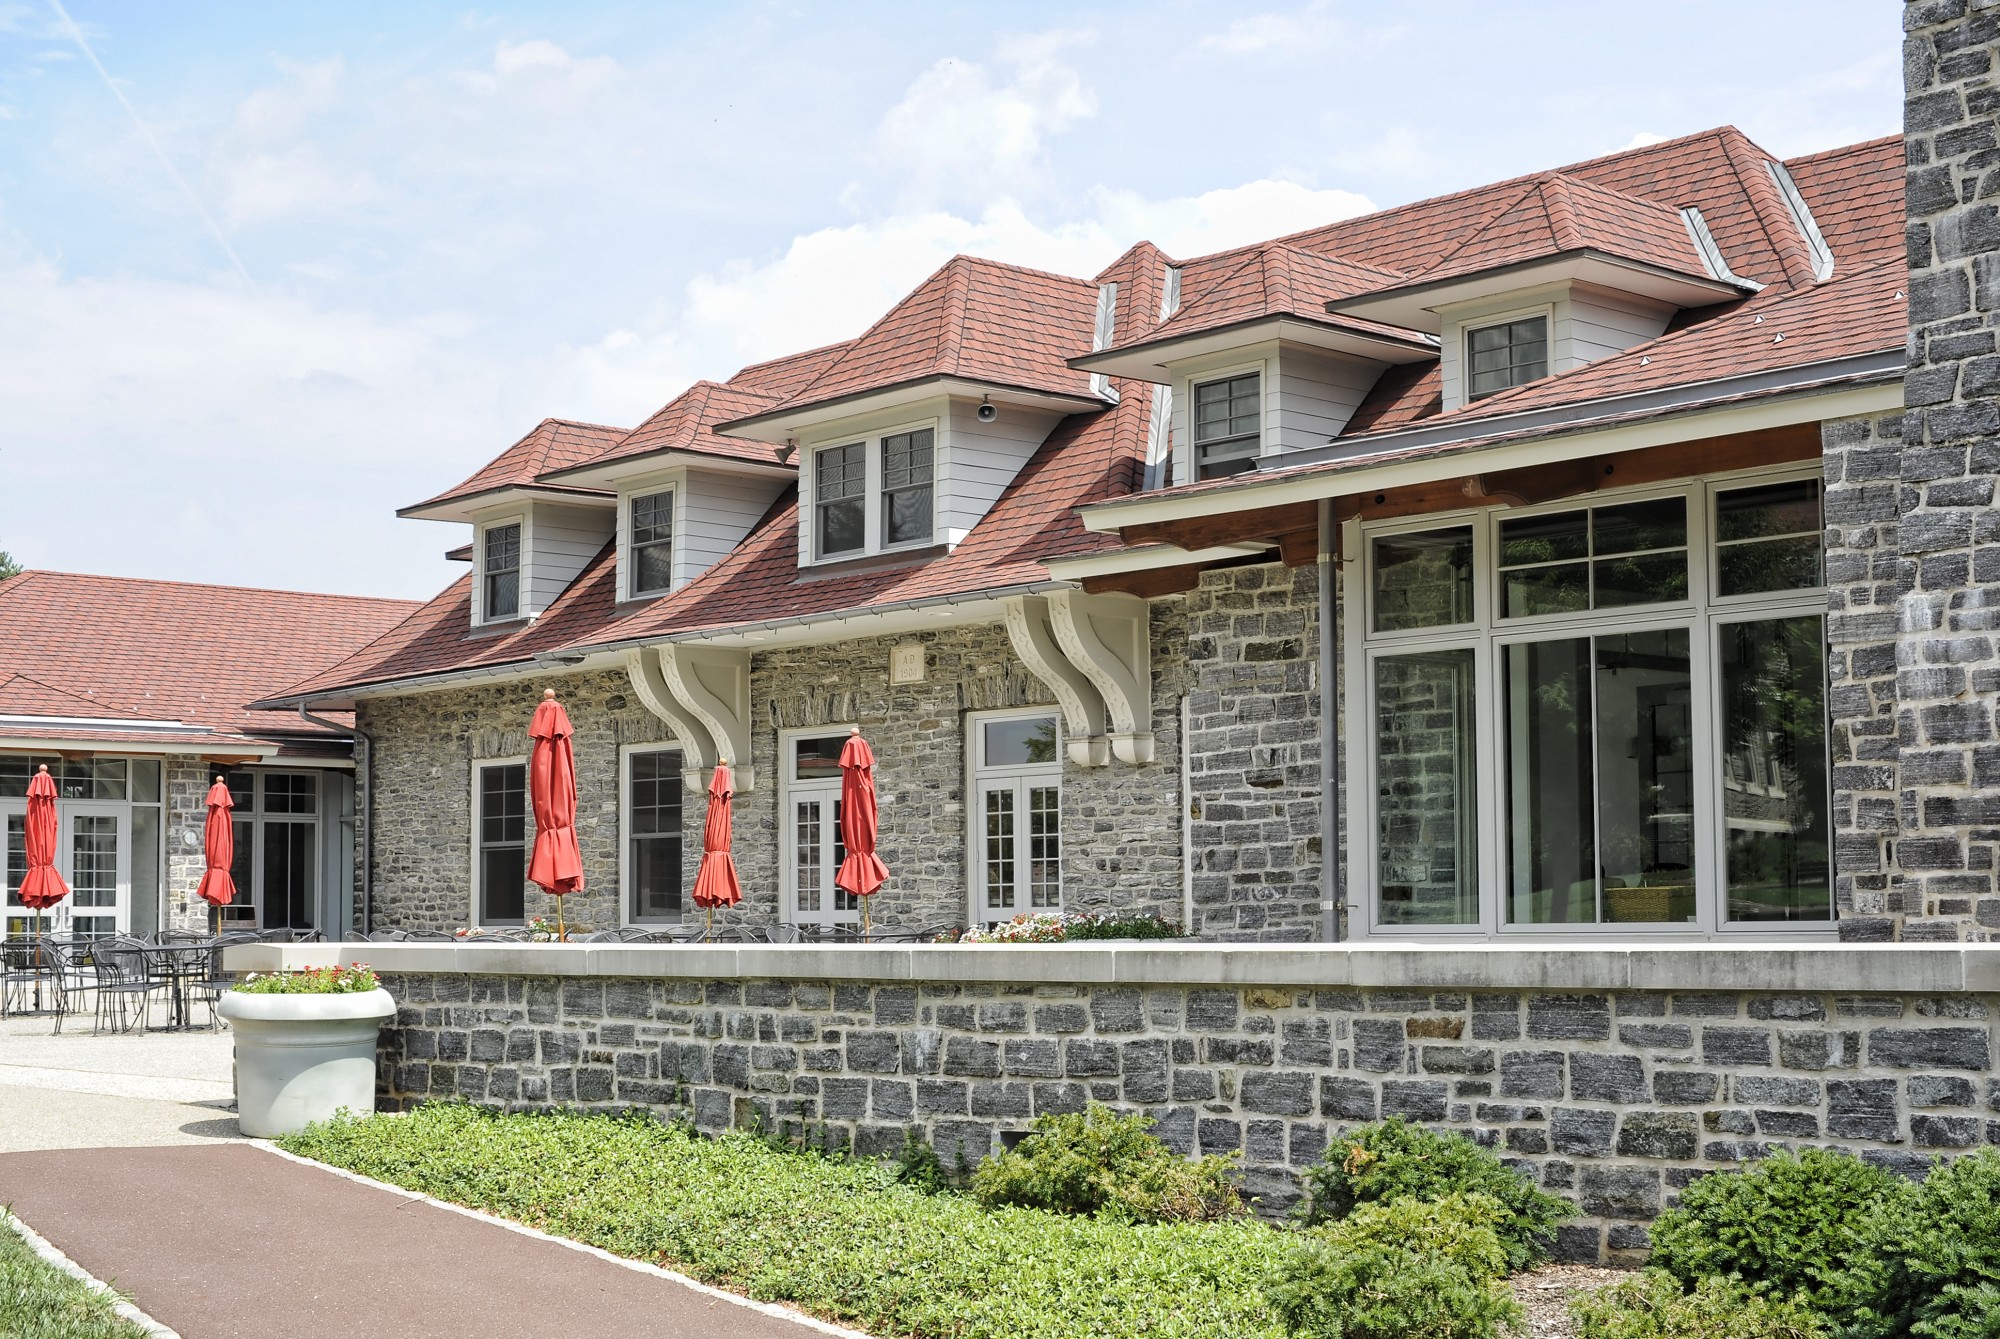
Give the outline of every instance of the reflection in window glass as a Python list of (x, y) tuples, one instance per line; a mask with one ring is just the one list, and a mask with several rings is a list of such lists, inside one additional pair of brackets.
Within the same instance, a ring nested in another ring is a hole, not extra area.
[(1538, 379), (1547, 374), (1547, 316), (1534, 316), (1472, 330), (1467, 333), (1468, 398), (1474, 400)]
[(650, 750), (630, 754), (629, 837), (630, 916), (631, 920), (678, 920), (682, 914), (683, 841), (681, 754), (665, 750)]
[(1474, 786), (1474, 653), (1470, 648), (1378, 658), (1375, 669), (1379, 922), (1389, 925), (1464, 925), (1478, 921)]
[(1471, 527), (1460, 527), (1377, 538), (1373, 544), (1373, 626), (1379, 632), (1467, 623), (1473, 618), (1473, 543)]
[(884, 545), (929, 542), (933, 533), (933, 493), (934, 431), (928, 428), (886, 437), (882, 440)]
[(1720, 629), (1722, 666), (1723, 780), (1729, 921), (1825, 921), (1831, 918), (1824, 645), (1821, 619), (1815, 616), (1723, 625)]
[(1501, 607), (1503, 617), (1514, 618), (1685, 600), (1688, 594), (1686, 500), (1675, 497), (1575, 511), (1502, 520), (1500, 527)]
[(848, 736), (844, 734), (799, 739), (794, 742), (794, 774), (797, 779), (831, 778), (838, 779), (840, 775), (839, 758)]
[(1610, 922), (1688, 922), (1695, 918), (1693, 835), (1694, 786), (1690, 633), (1679, 628), (1596, 638), (1594, 643), (1599, 865), (1603, 883), (1601, 919)]
[(1054, 763), (1057, 759), (1057, 727), (1055, 717), (1049, 716), (986, 722), (982, 725), (985, 765), (991, 767)]
[(1592, 799), (1594, 741), (1591, 702), (1591, 646), (1587, 637), (1506, 646), (1503, 652), (1506, 737), (1505, 777), (1508, 818), (1508, 920), (1519, 925), (1596, 921), (1596, 838)]
[(1819, 481), (1801, 480), (1717, 493), (1716, 502), (1717, 593), (1723, 596), (1812, 588), (1822, 584), (1822, 517)]
[(479, 835), (480, 919), (485, 924), (519, 922), (524, 917), (527, 825), (526, 767), (520, 763), (483, 766), (479, 770)]
[(634, 594), (651, 594), (668, 590), (672, 584), (673, 494), (671, 490), (631, 499), (631, 589)]
[(817, 551), (821, 556), (862, 550), (865, 544), (865, 444), (858, 443), (817, 451), (814, 456), (814, 478)]

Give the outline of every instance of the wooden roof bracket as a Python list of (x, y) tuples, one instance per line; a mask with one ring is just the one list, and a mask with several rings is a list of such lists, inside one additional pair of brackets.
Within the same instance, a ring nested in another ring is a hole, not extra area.
[(750, 761), (750, 651), (668, 643), (655, 648), (662, 677), (676, 704), (703, 727), (721, 759), (729, 761), (734, 790), (739, 793), (755, 790), (756, 780)]
[(1008, 597), (1003, 603), (1006, 629), (1014, 652), (1031, 674), (1055, 695), (1063, 715), (1067, 750), (1070, 762), (1082, 767), (1106, 767), (1111, 760), (1105, 703), (1093, 682), (1066, 657), (1053, 632), (1048, 601), (1040, 595)]
[(717, 753), (712, 739), (705, 728), (679, 704), (661, 671), (656, 652), (645, 648), (634, 648), (627, 653), (625, 662), (628, 678), (639, 701), (651, 712), (671, 728), (682, 749), (683, 756), (682, 785), (696, 791), (704, 789), (707, 783), (704, 773), (713, 766)]
[(1154, 761), (1155, 742), (1151, 727), (1150, 607), (1147, 601), (1131, 595), (1060, 590), (1047, 595), (1054, 635), (1066, 658), (1097, 688), (1109, 716), (1109, 741), (1114, 759), (1139, 766)]

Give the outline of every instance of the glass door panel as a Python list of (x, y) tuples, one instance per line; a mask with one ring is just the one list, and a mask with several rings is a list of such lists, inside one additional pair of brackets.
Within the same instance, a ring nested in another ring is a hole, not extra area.
[(316, 824), (267, 818), (261, 823), (262, 923), (263, 928), (312, 928), (316, 903)]
[(1825, 921), (1832, 917), (1829, 838), (1824, 636), (1820, 617), (1807, 616), (1719, 625), (1723, 733), (1722, 792), (1727, 884), (1727, 919), (1734, 922)]
[(1017, 844), (1017, 787), (1004, 783), (982, 789), (980, 808), (982, 824), (982, 865), (984, 886), (983, 913), (988, 920), (1008, 920), (1019, 912), (1021, 900)]
[(25, 830), (25, 801), (0, 801), (0, 822), (4, 822), (4, 865), (0, 865), (0, 883), (4, 883), (5, 901), (4, 927), (0, 927), (0, 937), (16, 937), (32, 933), (36, 916), (19, 901), (19, 889), (26, 873)]
[(67, 903), (69, 932), (85, 937), (106, 937), (126, 929), (130, 883), (130, 849), (129, 810), (123, 806), (95, 806), (74, 804), (63, 806), (62, 825), (64, 837), (60, 852), (68, 867), (64, 872), (72, 891)]
[(1466, 925), (1478, 922), (1474, 727), (1474, 652), (1467, 648), (1377, 658), (1374, 668), (1377, 823), (1378, 918), (1382, 925)]
[(837, 787), (817, 787), (810, 790), (793, 789), (789, 796), (790, 819), (786, 830), (787, 865), (792, 877), (793, 918), (797, 923), (830, 925), (859, 922), (859, 898), (836, 887), (834, 882), (845, 854), (839, 831), (839, 792)]
[(1060, 909), (1062, 900), (1060, 817), (1060, 785), (1056, 784), (1037, 785), (1025, 783), (1028, 822), (1025, 837), (1030, 900), (1032, 908), (1039, 911)]
[(1596, 638), (1595, 680), (1601, 919), (1608, 922), (1692, 922), (1696, 916), (1693, 843), (1694, 779), (1690, 635), (1677, 628)]

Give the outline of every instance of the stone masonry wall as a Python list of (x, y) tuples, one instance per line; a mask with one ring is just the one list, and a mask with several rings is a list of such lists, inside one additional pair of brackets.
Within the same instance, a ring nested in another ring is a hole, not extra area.
[(1910, 335), (1903, 421), (1842, 421), (1825, 425), (1837, 887), (1845, 939), (1987, 940), (2000, 932), (2000, 727), (1993, 710), (2000, 683), (2000, 516), (1993, 506), (2000, 473), (2000, 213), (2000, 80), (2000, 5), (1990, 0), (1913, 0), (1904, 7), (1906, 190)]
[[(964, 924), (968, 916), (967, 713), (1054, 703), (1014, 656), (1001, 625), (760, 653), (752, 658), (752, 760), (759, 783), (735, 799), (733, 847), (745, 901), (718, 921), (769, 925), (782, 917), (779, 732), (796, 728), (861, 726), (876, 755), (881, 818), (879, 850), (893, 875), (869, 911), (883, 925)], [(363, 702), (359, 725), (373, 739), (373, 802), (357, 805), (374, 825), (374, 927), (449, 930), (469, 923), (472, 765), (476, 760), (527, 756), (526, 727), (543, 686), (557, 687), (574, 723), (586, 889), (564, 901), (567, 921), (584, 930), (619, 924), (619, 750), (625, 743), (672, 743), (671, 729), (644, 709), (622, 675), (566, 673), (523, 682)], [(1178, 601), (1154, 610), (1156, 759), (1146, 766), (1064, 767), (1062, 809), (1065, 899), (1071, 909), (1118, 907), (1182, 919), (1179, 723), (1184, 638)], [(691, 890), (699, 859), (706, 800), (690, 792), (684, 796), (684, 887)], [(890, 648), (908, 640), (924, 644), (927, 672), (921, 684), (889, 684)], [(530, 887), (528, 914), (550, 914), (551, 900)]]
[(1994, 997), (1746, 992), (1548, 992), (838, 983), (810, 980), (507, 977), (443, 974), (388, 976), (400, 1013), (382, 1035), (379, 1082), (385, 1107), (460, 1099), (504, 1109), (641, 1107), (690, 1118), (705, 1131), (757, 1124), (872, 1156), (894, 1153), (912, 1126), (936, 1142), (948, 1165), (985, 1156), (1038, 1115), (1101, 1101), (1154, 1116), (1160, 1136), (1181, 1153), (1241, 1152), (1247, 1190), (1275, 1213), (1296, 1200), (1300, 1171), (1352, 1125), (1396, 1114), (1469, 1134), (1583, 1209), (1557, 1244), (1562, 1259), (1616, 1258), (1645, 1249), (1645, 1224), (1695, 1176), (1795, 1144), (1835, 1145), (1911, 1174), (1935, 1155), (2000, 1142), (2000, 1078), (1994, 1069)]
[(1185, 600), (1190, 714), (1194, 927), (1201, 937), (1228, 940), (1303, 940), (1321, 937), (1320, 696), (1318, 685), (1318, 568), (1264, 564), (1208, 571)]
[(160, 928), (168, 930), (209, 930), (210, 922), (209, 907), (194, 894), (206, 869), (204, 841), (206, 818), (206, 792), (216, 769), (190, 755), (165, 758), (162, 777), (165, 835), (165, 914)]
[[(565, 898), (563, 912), (570, 926), (584, 930), (619, 925), (620, 848), (619, 795), (621, 745), (641, 743), (672, 744), (671, 731), (636, 700), (625, 676), (613, 673), (569, 673), (486, 687), (458, 689), (361, 702), (357, 724), (372, 739), (373, 796), (356, 798), (373, 823), (373, 928), (452, 930), (471, 923), (471, 771), (475, 760), (528, 756), (527, 726), (544, 687), (556, 687), (573, 723), (579, 798), (577, 834), (585, 870), (586, 888)], [(705, 806), (703, 796), (689, 793), (683, 800), (689, 842), (684, 842), (684, 889), (692, 889)], [(527, 915), (554, 915), (554, 900), (530, 885), (524, 901)]]

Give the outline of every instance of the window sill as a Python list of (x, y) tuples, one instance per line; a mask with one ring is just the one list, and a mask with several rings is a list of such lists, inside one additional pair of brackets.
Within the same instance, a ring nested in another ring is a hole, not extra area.
[(946, 556), (950, 549), (945, 544), (930, 544), (920, 546), (902, 547), (870, 554), (816, 560), (800, 567), (797, 579), (802, 582), (868, 571), (919, 565)]

